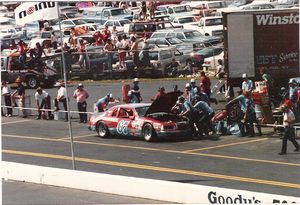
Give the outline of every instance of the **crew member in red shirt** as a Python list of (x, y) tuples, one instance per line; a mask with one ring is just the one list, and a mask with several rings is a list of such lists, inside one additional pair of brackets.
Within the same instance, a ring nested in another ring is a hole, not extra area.
[(200, 87), (204, 88), (203, 89), (203, 93), (204, 91), (207, 95), (210, 100), (211, 89), (210, 86), (211, 86), (211, 82), (209, 77), (205, 75), (205, 72), (203, 71), (201, 71), (200, 76), (201, 74), (200, 79)]
[(159, 87), (158, 92), (155, 96), (155, 97), (150, 100), (154, 101), (165, 95), (166, 95), (165, 90), (165, 88), (163, 87)]

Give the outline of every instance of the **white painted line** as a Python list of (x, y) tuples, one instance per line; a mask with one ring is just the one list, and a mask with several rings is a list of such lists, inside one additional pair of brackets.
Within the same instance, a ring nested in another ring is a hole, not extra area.
[(13, 121), (1, 123), (1, 125), (13, 124), (18, 123), (27, 122), (32, 121), (34, 120), (20, 120), (18, 121)]
[(254, 204), (258, 203), (262, 204), (285, 203), (300, 203), (300, 198), (298, 197), (285, 196), (240, 190), (230, 189), (208, 186), (158, 180), (130, 177), (97, 173), (45, 167), (2, 161), (1, 164), (1, 177), (6, 180), (13, 180), (64, 187), (92, 191), (143, 198), (163, 201), (176, 203), (195, 204), (244, 204), (249, 203)]

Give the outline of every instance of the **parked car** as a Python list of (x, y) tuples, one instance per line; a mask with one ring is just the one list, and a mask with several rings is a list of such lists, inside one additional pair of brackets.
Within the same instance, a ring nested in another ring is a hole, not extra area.
[(187, 29), (188, 28), (187, 25), (192, 25), (196, 26), (198, 23), (198, 22), (195, 16), (183, 16), (181, 17), (176, 17), (172, 20), (172, 24), (178, 26), (183, 26), (184, 29)]
[(244, 10), (256, 10), (267, 9), (271, 9), (275, 8), (275, 6), (269, 3), (263, 3), (253, 2), (253, 3), (245, 5), (244, 7), (243, 5), (241, 9)]
[(106, 27), (104, 26), (109, 26), (107, 27), (112, 28), (114, 26), (116, 26), (116, 28), (119, 33), (119, 34), (123, 34), (124, 32), (124, 27), (126, 24), (130, 24), (131, 22), (130, 20), (126, 19), (115, 19), (117, 20), (111, 19), (113, 20), (107, 20), (103, 25), (103, 26), (99, 26), (98, 25), (99, 29)]
[(114, 106), (102, 113), (97, 113), (92, 115), (89, 122), (89, 129), (97, 132), (98, 136), (102, 138), (110, 137), (116, 135), (120, 136), (143, 137), (146, 142), (155, 141), (158, 137), (169, 136), (167, 137), (181, 136), (186, 137), (190, 132), (190, 128), (188, 120), (186, 119), (170, 113), (171, 108), (175, 105), (177, 99), (180, 94), (177, 92), (173, 92), (167, 94), (156, 100), (152, 104), (146, 103), (138, 103), (118, 105)]
[(216, 47), (213, 46), (200, 50), (196, 52), (191, 53), (192, 61), (192, 65), (196, 67), (202, 67), (203, 62), (204, 64), (204, 59), (208, 57), (215, 56), (221, 54), (223, 52), (223, 48), (219, 47)]
[(186, 27), (190, 29), (194, 29), (198, 31), (202, 34), (206, 36), (218, 36), (222, 37), (223, 35), (223, 25), (222, 16), (216, 16), (214, 17), (202, 17), (197, 25), (187, 25)]
[(176, 17), (185, 16), (189, 16), (194, 15), (191, 6), (187, 4), (182, 4), (176, 5), (172, 4), (170, 5), (165, 5), (159, 6), (158, 5), (157, 10), (168, 12), (167, 13), (170, 17), (172, 19)]
[(204, 63), (202, 64), (202, 68), (206, 70), (217, 70), (217, 65), (218, 65), (217, 63), (220, 58), (224, 63), (224, 51), (220, 52), (222, 53), (216, 55), (204, 58)]
[(104, 7), (92, 7), (84, 9), (82, 19), (90, 23), (95, 23), (103, 25), (107, 20), (116, 19), (127, 19), (131, 21), (132, 21), (133, 17), (133, 16), (129, 14), (126, 10), (120, 8)]
[(203, 9), (216, 10), (222, 8), (226, 8), (227, 6), (227, 5), (226, 1), (192, 1), (188, 4), (190, 4), (191, 8), (196, 9)]
[(219, 37), (209, 36), (205, 36), (203, 35), (198, 31), (190, 29), (171, 29), (167, 30), (168, 29), (164, 30), (158, 31), (152, 34), (151, 38), (171, 37), (175, 37), (187, 43), (192, 43), (193, 45), (194, 50), (199, 50), (212, 45), (216, 45), (222, 43), (222, 39)]
[[(83, 26), (87, 25), (87, 26), (91, 25), (95, 25), (96, 24), (92, 24), (88, 23), (85, 21), (79, 18), (74, 18), (76, 19), (68, 19), (61, 21), (61, 27), (62, 29), (75, 27), (78, 26)], [(59, 23), (55, 24), (57, 25), (52, 26), (53, 30), (59, 30)]]

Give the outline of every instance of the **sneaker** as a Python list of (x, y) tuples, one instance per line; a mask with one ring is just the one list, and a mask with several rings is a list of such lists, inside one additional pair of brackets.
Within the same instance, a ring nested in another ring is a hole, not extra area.
[(36, 117), (35, 120), (40, 120), (41, 118), (40, 117)]
[(285, 155), (287, 153), (281, 152), (277, 153), (280, 155)]
[(8, 113), (7, 117), (11, 117), (13, 115), (9, 114)]
[(8, 117), (8, 114), (5, 114), (5, 117)]
[(300, 146), (293, 151), (295, 152), (300, 151)]

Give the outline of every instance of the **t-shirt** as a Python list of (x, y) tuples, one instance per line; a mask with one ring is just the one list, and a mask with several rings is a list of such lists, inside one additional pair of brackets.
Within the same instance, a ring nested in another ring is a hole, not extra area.
[(66, 96), (67, 96), (65, 87), (60, 87), (58, 90), (57, 97), (59, 98), (64, 97), (62, 99), (66, 98)]
[(291, 125), (288, 123), (284, 121), (286, 120), (290, 121), (295, 120), (295, 116), (293, 112), (289, 109), (290, 110), (286, 113), (283, 113), (283, 123), (284, 127), (288, 127)]
[(252, 80), (246, 80), (248, 81), (243, 81), (242, 86), (242, 90), (245, 91), (249, 91), (253, 89), (253, 84)]
[(214, 111), (207, 103), (203, 101), (201, 101), (197, 102), (194, 106), (194, 108), (205, 113), (210, 115), (214, 113)]
[(237, 97), (239, 101), (240, 107), (241, 105), (241, 111), (242, 109), (243, 113), (246, 113), (247, 109), (246, 101), (246, 97), (243, 95), (241, 95)]
[(48, 96), (49, 94), (43, 90), (41, 95), (40, 96), (38, 92), (35, 93), (35, 100), (39, 100), (39, 102), (40, 102)]
[(25, 89), (23, 85), (21, 83), (17, 88), (17, 92), (19, 96), (25, 95)]
[(2, 89), (2, 94), (5, 95), (9, 95), (11, 92), (11, 88), (8, 86), (3, 86)]

